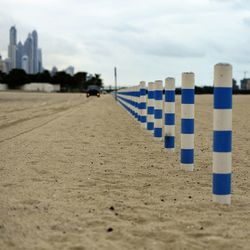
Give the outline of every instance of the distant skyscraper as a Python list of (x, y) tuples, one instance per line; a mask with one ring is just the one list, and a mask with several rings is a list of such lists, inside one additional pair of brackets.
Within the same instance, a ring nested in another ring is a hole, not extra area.
[[(9, 34), (8, 57), (8, 59), (4, 60), (5, 70), (7, 72), (8, 72), (12, 69), (16, 68), (20, 69), (24, 69), (27, 73), (31, 74), (35, 74), (43, 71), (42, 60), (42, 53), (41, 49), (38, 48), (38, 35), (36, 30), (35, 30), (31, 33), (29, 33), (27, 38), (24, 43), (20, 42), (19, 41), (17, 45), (17, 31), (14, 25), (10, 29)], [(28, 62), (28, 66), (27, 68), (27, 64)]]
[(38, 56), (37, 54), (38, 58), (38, 71), (39, 73), (43, 72), (42, 59), (42, 50), (40, 49), (38, 49), (38, 54), (37, 52)]
[(21, 69), (22, 69), (22, 62), (23, 50), (23, 46), (21, 42), (20, 41), (17, 45), (16, 58), (16, 68)]
[(17, 32), (15, 26), (12, 26), (10, 29), (9, 43), (8, 50), (8, 57), (10, 60), (10, 67), (11, 69), (16, 68), (16, 42)]
[(21, 68), (27, 73), (29, 73), (29, 59), (27, 55), (23, 55), (22, 58), (22, 63)]
[(3, 62), (2, 57), (0, 54), (0, 72), (4, 72), (4, 60)]
[(8, 58), (7, 57), (4, 61), (4, 71), (5, 73), (9, 73), (11, 70), (11, 60)]
[(73, 76), (74, 74), (74, 67), (73, 66), (69, 66), (69, 67), (65, 69), (65, 72), (70, 75)]
[(17, 32), (15, 26), (12, 26), (10, 29), (10, 35), (9, 33), (10, 37), (9, 35), (9, 41), (11, 45), (16, 45), (17, 37)]
[(33, 73), (37, 73), (38, 71), (38, 36), (36, 30), (34, 30), (31, 35), (32, 35), (32, 65), (33, 69), (32, 71)]
[(28, 62), (29, 66), (28, 67), (28, 72), (26, 73), (33, 74), (33, 59), (32, 61), (33, 57), (33, 42), (32, 35), (29, 33), (27, 38), (24, 44), (24, 55), (28, 56)]
[(51, 72), (51, 76), (54, 76), (58, 71), (57, 67), (55, 66), (53, 66)]

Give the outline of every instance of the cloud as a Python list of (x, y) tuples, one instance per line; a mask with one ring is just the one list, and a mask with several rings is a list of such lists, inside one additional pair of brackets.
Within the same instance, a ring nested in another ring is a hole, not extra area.
[[(47, 0), (1, 0), (1, 5), (5, 7), (0, 9), (0, 53), (6, 54), (8, 42), (8, 31), (11, 25), (15, 24), (18, 30), (18, 39), (24, 40), (29, 32), (34, 29), (38, 30), (39, 40), (39, 45), (43, 50), (43, 58), (45, 67), (50, 68), (54, 65), (64, 69), (67, 65), (75, 65), (77, 70), (102, 73), (106, 85), (113, 81), (113, 68), (115, 64), (119, 67), (119, 82), (136, 83), (143, 78), (147, 81), (168, 75), (179, 77), (182, 70), (192, 70), (197, 72), (197, 81), (204, 84), (211, 83), (211, 69), (214, 63), (227, 60), (239, 67), (245, 68), (250, 67), (247, 56), (249, 53), (248, 46), (250, 39), (249, 27), (250, 23), (250, 2), (246, 0), (152, 0)], [(199, 80), (199, 72), (202, 72), (201, 76)]]
[(250, 26), (250, 17), (245, 17), (243, 20), (243, 22), (246, 26)]

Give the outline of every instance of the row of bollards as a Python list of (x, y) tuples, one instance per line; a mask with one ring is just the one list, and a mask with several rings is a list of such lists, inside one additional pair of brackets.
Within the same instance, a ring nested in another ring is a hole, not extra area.
[[(223, 204), (231, 204), (231, 184), (232, 146), (232, 65), (219, 63), (214, 66), (214, 97), (213, 134), (213, 201)], [(163, 90), (163, 83), (160, 79), (154, 82), (148, 82), (148, 88), (143, 80), (140, 85), (119, 90), (117, 96), (119, 103), (135, 117), (140, 122), (142, 127), (152, 132), (155, 139), (164, 140), (164, 147), (168, 151), (175, 151), (175, 79), (169, 77), (165, 79), (165, 85)], [(181, 90), (181, 145), (180, 160), (182, 169), (189, 171), (193, 171), (194, 167), (194, 144), (195, 122), (195, 76), (193, 72), (182, 73)]]

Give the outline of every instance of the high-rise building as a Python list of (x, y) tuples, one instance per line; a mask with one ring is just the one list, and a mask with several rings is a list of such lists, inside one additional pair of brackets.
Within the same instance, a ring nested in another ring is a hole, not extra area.
[(34, 30), (31, 35), (32, 37), (32, 60), (31, 58), (32, 62), (32, 69), (33, 67), (32, 71), (33, 73), (37, 73), (38, 71), (38, 36), (36, 30)]
[(250, 90), (250, 78), (245, 78), (241, 80), (241, 90)]
[(0, 54), (0, 72), (4, 72), (4, 60), (3, 62), (2, 57)]
[(22, 58), (22, 63), (21, 68), (27, 73), (29, 73), (29, 59), (27, 55), (23, 55)]
[(9, 73), (10, 72), (12, 68), (11, 67), (11, 60), (8, 58), (7, 57), (4, 61), (4, 71), (5, 73)]
[(10, 67), (11, 69), (16, 68), (16, 42), (17, 32), (15, 26), (12, 26), (10, 29), (9, 43), (8, 50), (8, 57), (10, 60)]
[(57, 67), (55, 66), (53, 66), (51, 72), (51, 76), (54, 76), (58, 71)]
[(40, 49), (38, 49), (38, 71), (39, 73), (43, 72), (42, 59), (42, 50)]
[(24, 54), (22, 55), (26, 55), (28, 58), (28, 72), (26, 73), (33, 74), (34, 70), (33, 72), (33, 59), (32, 61), (33, 57), (33, 39), (31, 34), (29, 32), (27, 39), (25, 40), (24, 47)]
[(23, 46), (21, 42), (19, 41), (18, 45), (17, 43), (16, 59), (16, 68), (21, 69), (22, 69), (22, 62), (23, 50)]
[(17, 37), (17, 32), (15, 26), (12, 26), (10, 29), (9, 37), (9, 41), (10, 43), (8, 44), (15, 45), (16, 45)]
[(68, 74), (72, 76), (74, 75), (74, 67), (72, 66), (68, 66), (70, 67), (67, 67), (64, 71)]
[[(38, 48), (38, 34), (36, 30), (35, 30), (31, 33), (29, 33), (27, 38), (24, 43), (20, 42), (19, 41), (17, 45), (17, 31), (14, 25), (10, 29), (9, 34), (8, 57), (4, 62), (4, 69), (7, 73), (8, 72), (12, 69), (16, 68), (20, 69), (24, 69), (27, 73), (31, 74), (35, 74), (43, 71), (42, 60), (42, 53), (41, 49)], [(26, 63), (28, 63), (28, 68), (26, 64)]]

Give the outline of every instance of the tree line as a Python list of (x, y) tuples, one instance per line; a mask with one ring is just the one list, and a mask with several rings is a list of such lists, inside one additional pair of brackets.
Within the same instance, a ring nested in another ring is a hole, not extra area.
[(90, 75), (86, 72), (78, 72), (72, 76), (63, 71), (59, 71), (52, 76), (49, 71), (45, 69), (42, 73), (32, 74), (27, 74), (24, 70), (20, 69), (13, 69), (7, 74), (0, 71), (0, 83), (4, 83), (7, 84), (9, 89), (18, 89), (25, 84), (33, 82), (39, 83), (43, 83), (60, 84), (62, 92), (81, 92), (87, 89), (89, 85), (95, 85), (99, 87), (103, 87), (103, 82), (99, 74)]

